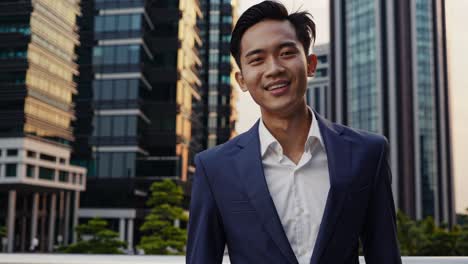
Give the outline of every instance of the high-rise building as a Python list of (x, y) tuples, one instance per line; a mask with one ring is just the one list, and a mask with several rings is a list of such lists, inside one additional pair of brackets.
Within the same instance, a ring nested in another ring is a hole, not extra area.
[(307, 95), (306, 93), (307, 104), (310, 106), (320, 114), (325, 117), (328, 118), (331, 111), (330, 90), (330, 77), (329, 62), (330, 58), (329, 53), (329, 44), (321, 44), (313, 47), (313, 52), (317, 57), (317, 66), (316, 71), (313, 77), (309, 77), (307, 87)]
[(200, 72), (202, 83), (202, 90), (204, 97), (204, 110), (205, 114), (204, 121), (206, 125), (206, 134), (207, 141), (204, 145), (204, 149), (209, 148), (225, 142), (231, 138), (234, 134), (235, 124), (237, 117), (235, 105), (237, 98), (237, 93), (231, 83), (233, 79), (231, 76), (234, 68), (234, 63), (230, 55), (230, 43), (231, 33), (236, 16), (235, 11), (236, 5), (236, 1), (225, 1), (201, 0), (200, 3), (203, 15), (198, 21), (203, 44), (200, 53), (203, 67)]
[(155, 1), (134, 0), (82, 0), (82, 15), (80, 21), (82, 45), (79, 51), (80, 73), (77, 101), (76, 143), (74, 147), (74, 162), (89, 168), (88, 190), (82, 195), (81, 222), (96, 216), (109, 220), (110, 227), (119, 232), (121, 240), (127, 241), (130, 252), (140, 237), (139, 229), (146, 213), (145, 205), (151, 183), (164, 178), (186, 181), (190, 166), (189, 157), (190, 147), (200, 145), (195, 136), (192, 140), (192, 122), (198, 125), (196, 114), (191, 107), (201, 100), (198, 68), (201, 62), (198, 56), (198, 47), (202, 44), (195, 21), (202, 15), (196, 0)]
[(73, 228), (77, 223), (77, 213), (79, 206), (80, 192), (85, 189), (86, 177), (86, 169), (70, 164), (71, 144), (74, 139), (71, 124), (75, 117), (72, 97), (77, 91), (74, 78), (78, 73), (77, 69), (75, 49), (79, 42), (76, 22), (76, 18), (80, 13), (79, 0), (58, 1), (52, 0), (7, 1), (0, 2), (0, 114), (0, 225), (5, 226), (7, 231), (6, 252), (13, 252), (34, 250), (42, 252), (51, 251), (58, 245), (68, 244), (77, 238), (73, 234)]
[(331, 36), (332, 102), (332, 119), (357, 128), (384, 134), (390, 141), (390, 157), (393, 176), (393, 189), (397, 207), (416, 219), (432, 216), (439, 223), (454, 223), (454, 211), (450, 135), (446, 50), (445, 13), (443, 0), (399, 0), (391, 1), (369, 0), (331, 0)]

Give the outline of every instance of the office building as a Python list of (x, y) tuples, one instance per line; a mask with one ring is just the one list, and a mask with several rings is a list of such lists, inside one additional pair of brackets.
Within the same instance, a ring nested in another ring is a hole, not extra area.
[(168, 178), (181, 182), (186, 181), (190, 166), (190, 145), (200, 145), (196, 138), (192, 139), (192, 122), (197, 122), (192, 106), (201, 100), (198, 72), (201, 62), (198, 56), (198, 47), (202, 44), (195, 21), (202, 15), (196, 0), (168, 1), (120, 0), (83, 0), (81, 5), (83, 15), (80, 21), (82, 44), (79, 50), (80, 74), (77, 100), (76, 142), (73, 156), (74, 162), (89, 169), (88, 188), (81, 198), (80, 222), (96, 216), (107, 220), (111, 228), (119, 232), (121, 240), (127, 241), (130, 253), (141, 237), (139, 230), (147, 211), (145, 203), (148, 198), (150, 185), (155, 181)]
[(326, 118), (328, 118), (331, 111), (331, 99), (329, 95), (330, 87), (330, 77), (329, 62), (330, 58), (329, 53), (329, 44), (322, 44), (313, 46), (312, 51), (317, 57), (317, 67), (315, 73), (313, 77), (309, 77), (307, 87), (307, 95), (306, 93), (307, 104), (315, 110), (321, 115)]
[(231, 57), (229, 48), (232, 28), (236, 18), (235, 10), (237, 6), (236, 1), (223, 1), (201, 0), (200, 3), (203, 16), (198, 21), (203, 44), (200, 50), (200, 55), (203, 67), (200, 72), (200, 76), (202, 83), (201, 89), (204, 96), (203, 107), (206, 139), (207, 139), (202, 150), (208, 148), (224, 143), (234, 135), (235, 125), (237, 118), (236, 106), (237, 92), (232, 85), (234, 68), (234, 63)]
[(383, 134), (389, 139), (391, 167), (393, 173), (392, 186), (397, 207), (417, 220), (431, 215), (438, 223), (454, 223), (454, 207), (448, 95), (445, 18), (444, 0), (400, 0), (390, 1), (368, 0), (331, 0), (331, 55), (332, 119), (356, 128)]
[(41, 252), (52, 251), (58, 246), (77, 240), (72, 231), (78, 222), (77, 213), (79, 206), (80, 192), (85, 191), (86, 177), (86, 169), (70, 164), (71, 144), (74, 139), (71, 124), (75, 117), (74, 106), (72, 96), (77, 93), (76, 84), (74, 78), (78, 75), (75, 50), (79, 43), (76, 20), (80, 13), (79, 0), (58, 1), (52, 0), (11, 1), (7, 0), (0, 3), (0, 184), (0, 225), (6, 226), (6, 239), (2, 241), (2, 247), (5, 252), (37, 251)]

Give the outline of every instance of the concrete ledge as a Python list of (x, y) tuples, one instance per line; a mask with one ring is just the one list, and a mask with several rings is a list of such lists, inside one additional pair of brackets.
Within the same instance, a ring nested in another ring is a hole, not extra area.
[[(138, 255), (90, 255), (68, 254), (0, 254), (0, 264), (81, 264), (182, 264), (186, 262), (184, 256), (166, 256), (146, 255), (142, 256)], [(403, 264), (464, 264), (468, 263), (468, 257), (403, 257)], [(223, 264), (228, 264), (230, 263), (226, 255)], [(365, 263), (363, 257), (360, 258), (360, 263)]]

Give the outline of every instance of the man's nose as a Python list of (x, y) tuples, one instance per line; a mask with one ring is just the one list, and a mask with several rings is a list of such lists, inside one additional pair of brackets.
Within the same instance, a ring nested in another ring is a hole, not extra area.
[(273, 76), (284, 72), (285, 70), (284, 66), (281, 63), (277, 58), (272, 58), (267, 61), (267, 67), (266, 76)]

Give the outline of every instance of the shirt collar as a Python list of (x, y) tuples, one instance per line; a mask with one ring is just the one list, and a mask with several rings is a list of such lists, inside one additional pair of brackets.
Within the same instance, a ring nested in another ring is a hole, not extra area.
[[(266, 127), (263, 122), (263, 118), (260, 118), (259, 127), (259, 135), (261, 151), (261, 156), (263, 157), (270, 146), (277, 149), (282, 155), (282, 148), (277, 140), (270, 132)], [(305, 150), (308, 150), (312, 143), (314, 138), (318, 140), (324, 149), (324, 144), (321, 135), (320, 131), (315, 114), (309, 106), (307, 106), (308, 110), (312, 115), (312, 120), (311, 124), (305, 144)]]

